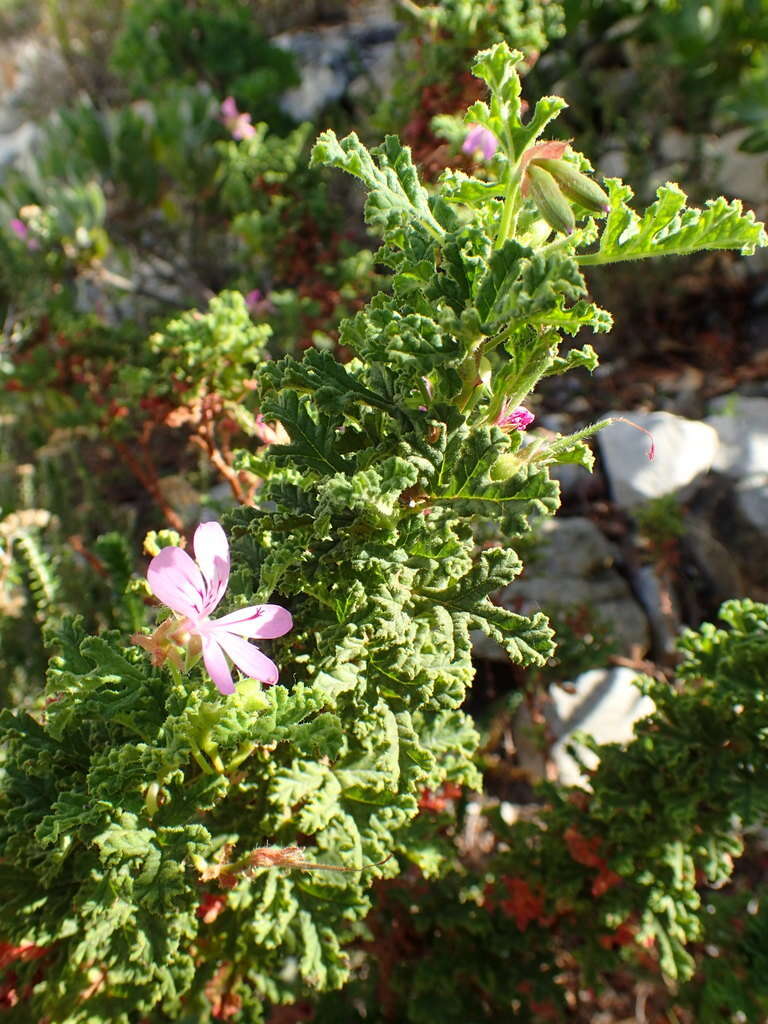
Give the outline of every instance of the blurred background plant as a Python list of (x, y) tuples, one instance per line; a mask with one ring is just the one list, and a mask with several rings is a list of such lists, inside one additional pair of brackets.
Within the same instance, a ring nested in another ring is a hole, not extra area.
[(768, 9), (762, 0), (720, 0), (705, 4), (684, 0), (563, 0), (565, 32), (534, 67), (532, 82), (535, 91), (560, 91), (571, 105), (560, 131), (591, 139), (587, 150), (598, 161), (610, 154), (624, 162), (621, 172), (644, 194), (659, 181), (659, 167), (677, 163), (675, 172), (695, 181), (705, 191), (716, 170), (717, 153), (707, 149), (707, 136), (741, 128), (739, 143), (746, 151), (759, 151), (767, 147), (766, 104), (768, 81)]

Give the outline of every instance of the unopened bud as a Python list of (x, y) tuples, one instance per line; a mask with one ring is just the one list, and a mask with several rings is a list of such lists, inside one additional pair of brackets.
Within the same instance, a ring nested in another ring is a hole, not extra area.
[(521, 469), (521, 459), (512, 453), (507, 453), (499, 456), (495, 463), (492, 466), (489, 474), (492, 481), (497, 482), (503, 482), (515, 476)]
[(535, 166), (541, 167), (553, 177), (565, 197), (594, 213), (604, 213), (608, 212), (610, 204), (609, 196), (594, 180), (577, 169), (574, 164), (564, 160), (544, 158), (536, 161)]
[(530, 163), (526, 171), (530, 195), (543, 219), (556, 230), (570, 235), (575, 228), (575, 219), (571, 206), (559, 187), (553, 176), (546, 170), (534, 163)]

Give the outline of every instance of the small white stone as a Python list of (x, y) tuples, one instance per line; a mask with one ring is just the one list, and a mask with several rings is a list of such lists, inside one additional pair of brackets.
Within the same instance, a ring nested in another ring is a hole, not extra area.
[(722, 191), (731, 196), (738, 197), (752, 204), (764, 203), (768, 197), (768, 184), (766, 160), (763, 153), (753, 154), (745, 152), (739, 148), (749, 131), (744, 129), (738, 129), (720, 136), (707, 139), (705, 145), (705, 158), (714, 165), (714, 180), (715, 192)]
[(626, 149), (622, 141), (617, 136), (605, 140), (604, 153), (600, 160), (598, 169), (601, 176), (608, 178), (613, 177), (626, 178), (629, 166), (629, 162)]
[[(554, 613), (588, 609), (594, 614), (596, 627), (605, 626), (616, 640), (621, 653), (628, 653), (638, 648), (643, 652), (647, 651), (650, 639), (648, 623), (644, 611), (633, 597), (627, 582), (615, 567), (615, 550), (593, 521), (581, 517), (568, 517), (545, 521), (540, 528), (541, 545), (536, 548), (534, 557), (528, 560), (524, 575), (497, 593), (497, 599), (501, 606), (527, 616), (543, 609)], [(495, 661), (507, 661), (507, 656), (498, 644), (477, 630), (472, 635), (475, 656)]]
[(20, 160), (29, 154), (39, 134), (39, 129), (30, 122), (24, 122), (15, 129), (0, 135), (0, 167), (4, 167)]
[(764, 535), (768, 534), (768, 474), (757, 474), (745, 478), (739, 482), (736, 488), (736, 498), (739, 511), (746, 521), (759, 532)]
[(662, 411), (650, 413), (635, 411), (609, 413), (607, 417), (625, 417), (652, 434), (656, 452), (652, 460), (648, 458), (650, 440), (628, 424), (616, 421), (596, 435), (612, 494), (617, 504), (629, 508), (675, 492), (683, 497), (691, 491), (690, 485), (711, 468), (716, 457), (719, 445), (717, 432), (710, 424), (691, 420)]
[(757, 474), (768, 474), (768, 398), (743, 396), (736, 393), (718, 398), (712, 405), (712, 414), (705, 421), (717, 431), (720, 446), (713, 464), (714, 469), (730, 477), (737, 479)]
[(598, 764), (598, 757), (586, 747), (573, 743), (573, 732), (584, 732), (600, 743), (627, 743), (633, 738), (635, 723), (653, 712), (655, 706), (650, 698), (641, 694), (633, 682), (639, 673), (623, 666), (610, 669), (596, 669), (582, 673), (569, 686), (571, 693), (556, 685), (550, 688), (551, 703), (545, 710), (550, 729), (557, 738), (550, 750), (550, 756), (556, 766), (559, 780), (565, 785), (586, 785), (587, 781), (575, 759), (567, 752), (566, 747), (570, 744), (576, 747), (588, 767), (593, 768)]

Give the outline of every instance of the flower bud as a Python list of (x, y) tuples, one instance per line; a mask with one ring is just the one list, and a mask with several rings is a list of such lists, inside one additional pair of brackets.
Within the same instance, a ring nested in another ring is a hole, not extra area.
[(608, 194), (592, 179), (577, 169), (574, 164), (564, 160), (544, 158), (536, 161), (535, 165), (542, 168), (552, 175), (560, 189), (566, 198), (595, 213), (608, 213), (610, 203)]
[(495, 463), (491, 466), (489, 475), (492, 481), (497, 482), (503, 482), (515, 476), (521, 470), (521, 461), (519, 457), (512, 453), (507, 453), (499, 456)]
[(530, 195), (543, 219), (556, 230), (570, 235), (575, 227), (575, 218), (571, 207), (568, 201), (561, 191), (553, 176), (545, 169), (532, 162), (526, 170)]

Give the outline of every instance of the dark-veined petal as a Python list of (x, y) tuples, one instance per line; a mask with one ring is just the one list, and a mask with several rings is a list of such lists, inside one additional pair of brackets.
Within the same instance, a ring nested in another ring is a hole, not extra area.
[(199, 525), (195, 532), (193, 542), (195, 557), (206, 583), (206, 592), (204, 612), (206, 615), (211, 613), (219, 603), (227, 587), (230, 571), (229, 545), (225, 532), (218, 522), (208, 522)]
[(229, 632), (243, 637), (256, 638), (273, 638), (281, 636), (288, 632), (292, 627), (292, 615), (281, 606), (270, 604), (255, 606), (250, 606), (231, 613), (213, 621), (209, 624), (215, 629), (222, 628)]

